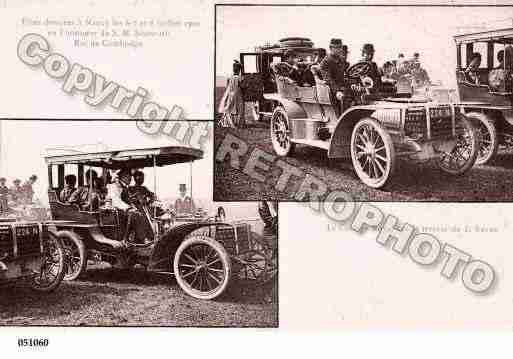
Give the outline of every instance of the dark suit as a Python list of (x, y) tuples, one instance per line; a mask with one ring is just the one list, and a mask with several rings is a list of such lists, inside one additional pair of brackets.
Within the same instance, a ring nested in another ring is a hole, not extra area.
[(346, 72), (349, 66), (349, 63), (341, 58), (341, 57), (330, 54), (323, 59), (320, 64), (320, 70), (323, 76), (323, 78), (326, 82), (333, 94), (336, 94), (337, 91), (344, 91), (347, 86), (347, 76)]

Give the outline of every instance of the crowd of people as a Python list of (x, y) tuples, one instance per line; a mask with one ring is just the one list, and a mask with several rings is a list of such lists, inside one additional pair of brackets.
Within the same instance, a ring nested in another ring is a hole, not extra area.
[[(292, 49), (284, 51), (281, 62), (270, 64), (271, 71), (280, 79), (290, 84), (309, 87), (320, 83), (329, 85), (334, 104), (338, 110), (349, 106), (356, 94), (360, 95), (365, 93), (369, 95), (376, 94), (388, 85), (397, 86), (400, 90), (411, 94), (414, 90), (430, 85), (430, 81), (427, 71), (421, 66), (420, 53), (416, 52), (408, 59), (400, 52), (397, 59), (386, 61), (380, 68), (374, 61), (375, 48), (373, 44), (364, 44), (361, 50), (361, 57), (360, 61), (369, 65), (368, 77), (372, 79), (372, 87), (350, 81), (347, 70), (350, 66), (348, 59), (349, 49), (338, 37), (330, 40), (328, 53), (322, 49), (317, 49), (316, 56), (312, 59), (303, 59)], [(242, 65), (234, 59), (232, 76), (228, 80), (227, 87), (219, 107), (219, 113), (223, 114), (220, 125), (224, 127), (240, 127), (245, 121), (244, 101), (241, 72)]]
[(0, 178), (0, 214), (9, 214), (13, 208), (22, 205), (32, 204), (34, 200), (34, 193), (33, 186), (37, 180), (37, 176), (32, 174), (29, 179), (22, 184), (21, 180), (17, 178), (12, 181), (12, 186), (8, 187), (7, 184), (7, 180), (4, 176)]

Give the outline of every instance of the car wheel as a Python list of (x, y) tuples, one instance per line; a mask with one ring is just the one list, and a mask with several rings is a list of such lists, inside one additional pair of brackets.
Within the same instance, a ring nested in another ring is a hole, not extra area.
[(86, 270), (87, 264), (87, 255), (84, 243), (76, 233), (69, 231), (60, 231), (56, 233), (62, 241), (66, 257), (66, 267), (64, 280), (71, 281), (76, 279)]
[(31, 285), (32, 289), (41, 292), (50, 292), (54, 290), (59, 286), (63, 279), (65, 274), (65, 253), (61, 242), (59, 238), (51, 233), (49, 233), (47, 237), (43, 241), (43, 252), (40, 271), (32, 280)]
[(183, 241), (178, 248), (174, 256), (173, 267), (177, 282), (182, 289), (189, 295), (195, 298), (208, 300), (216, 298), (225, 291), (229, 283), (232, 271), (230, 258), (224, 247), (218, 242), (206, 236), (193, 236)]
[(361, 181), (372, 188), (380, 188), (386, 185), (388, 181), (393, 175), (395, 167), (395, 152), (393, 143), (389, 134), (377, 121), (371, 118), (364, 118), (357, 123), (353, 130), (351, 138), (351, 156), (354, 169)]
[(480, 141), (478, 154), (475, 163), (479, 165), (485, 164), (492, 160), (498, 151), (499, 141), (496, 127), (492, 119), (488, 116), (482, 113), (477, 113), (473, 112), (466, 115), (476, 126)]
[(441, 153), (441, 154), (438, 160), (438, 166), (445, 172), (452, 175), (462, 175), (472, 168), (477, 159), (479, 148), (479, 136), (477, 130), (465, 116), (461, 115), (456, 118), (456, 129), (457, 133), (455, 146), (450, 151)]
[(288, 117), (286, 112), (284, 108), (280, 106), (275, 108), (272, 116), (270, 130), (271, 128), (271, 139), (274, 151), (279, 156), (287, 156), (292, 154), (295, 148), (295, 144), (291, 142), (290, 133), (290, 129)]

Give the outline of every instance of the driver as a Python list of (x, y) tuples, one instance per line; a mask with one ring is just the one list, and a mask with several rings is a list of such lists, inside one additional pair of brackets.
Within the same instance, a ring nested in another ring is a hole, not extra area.
[(362, 52), (362, 62), (366, 62), (370, 65), (370, 69), (367, 75), (372, 79), (374, 84), (371, 90), (373, 92), (378, 92), (381, 87), (381, 73), (377, 65), (373, 60), (374, 54), (375, 52), (373, 44), (368, 43), (363, 45)]
[(134, 178), (135, 185), (129, 187), (129, 191), (130, 195), (134, 195), (138, 196), (143, 199), (145, 203), (150, 203), (155, 201), (156, 197), (154, 193), (150, 191), (147, 187), (143, 185), (145, 178), (144, 172), (140, 171), (136, 171), (133, 176)]
[(347, 55), (347, 47), (344, 47), (340, 38), (334, 38), (330, 40), (329, 51), (329, 55), (322, 60), (320, 64), (320, 70), (324, 79), (329, 87), (332, 94), (332, 98), (336, 99), (334, 104), (337, 110), (340, 109), (340, 103), (343, 104), (347, 89), (347, 70), (350, 64), (346, 61)]

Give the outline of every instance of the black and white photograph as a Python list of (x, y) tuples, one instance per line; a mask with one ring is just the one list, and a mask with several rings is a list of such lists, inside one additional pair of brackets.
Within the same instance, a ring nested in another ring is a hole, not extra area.
[(331, 191), (344, 191), (357, 201), (511, 201), (513, 197), (509, 188), (513, 181), (513, 114), (512, 109), (513, 11), (510, 7), (420, 6), (341, 6), (234, 5), (224, 4), (216, 6), (216, 40), (215, 137), (216, 159), (214, 195), (215, 200), (272, 199), (295, 201), (325, 199)]
[(273, 202), (216, 203), (212, 201), (212, 157), (210, 139), (188, 144), (165, 133), (165, 125), (181, 133), (180, 128), (210, 131), (211, 123), (161, 122), (162, 133), (150, 135), (144, 133), (146, 122), (28, 121), (2, 120), (1, 125), (0, 231), (1, 235), (0, 281), (2, 285), (0, 325), (113, 326), (274, 327), (278, 325), (277, 281), (278, 261), (278, 206)]

